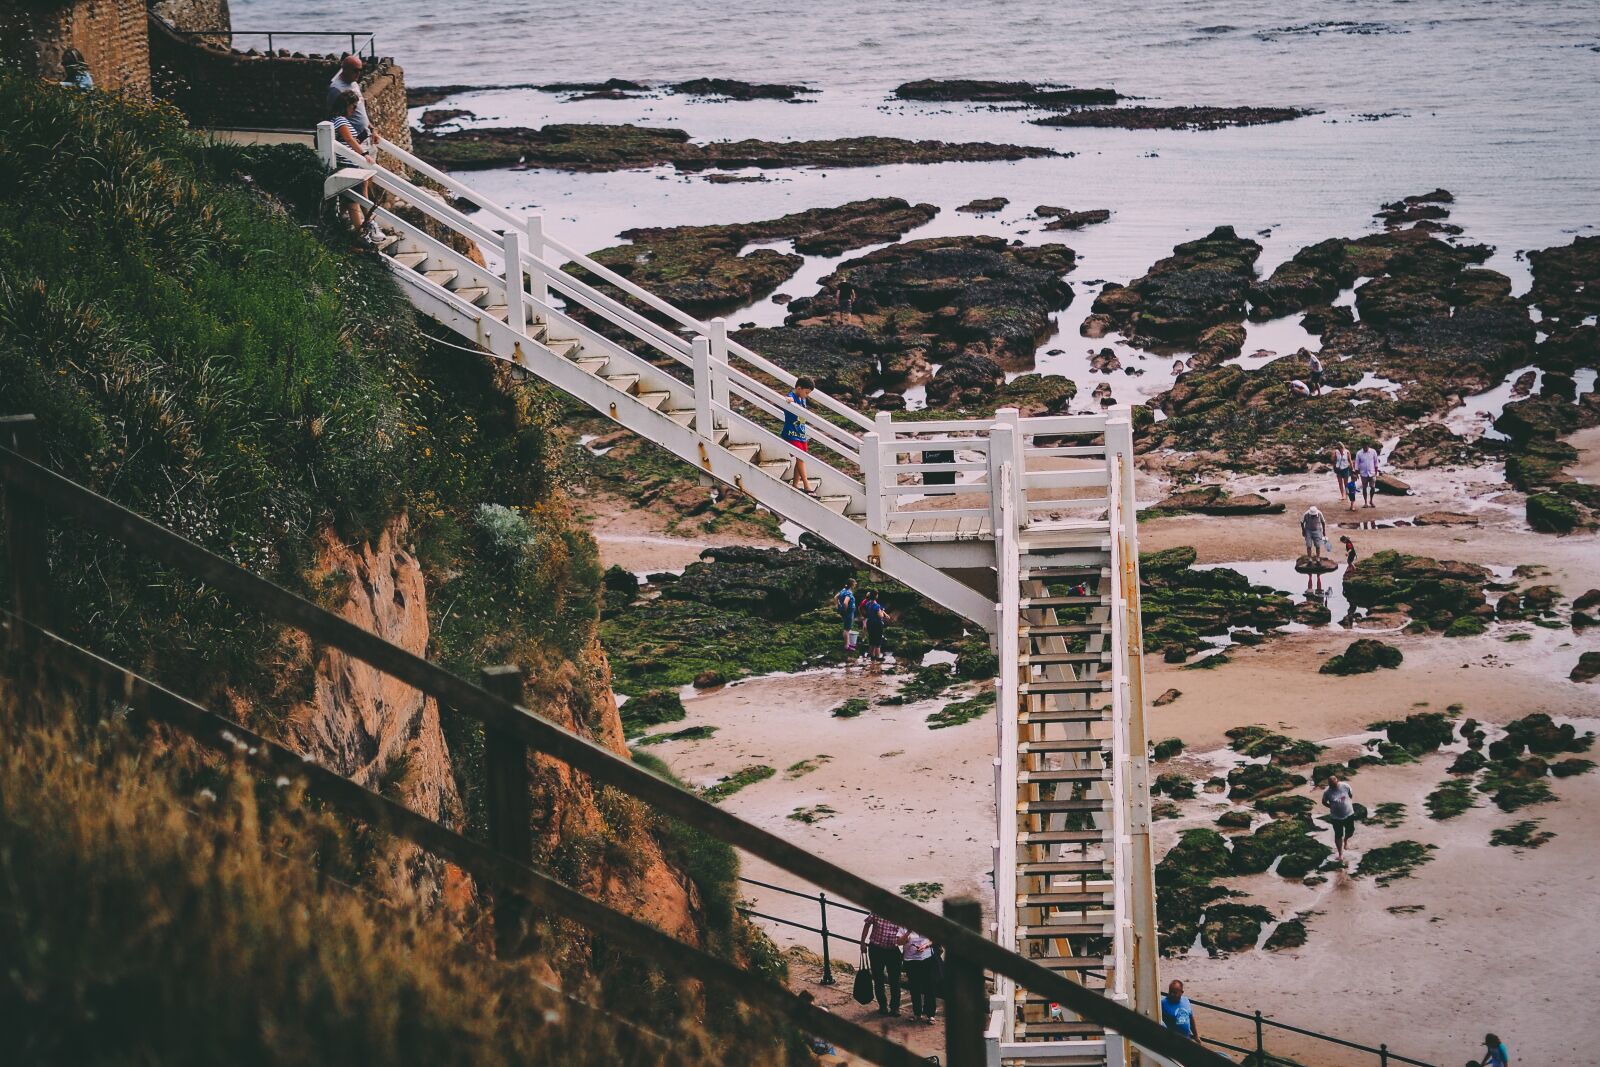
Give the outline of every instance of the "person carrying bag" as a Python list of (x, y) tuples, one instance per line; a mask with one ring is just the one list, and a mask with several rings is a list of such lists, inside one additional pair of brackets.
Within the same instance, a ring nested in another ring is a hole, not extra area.
[(865, 1005), (874, 1002), (874, 991), (872, 978), (866, 950), (864, 945), (861, 949), (857, 969), (854, 977), (852, 995), (854, 1000), (858, 1003)]

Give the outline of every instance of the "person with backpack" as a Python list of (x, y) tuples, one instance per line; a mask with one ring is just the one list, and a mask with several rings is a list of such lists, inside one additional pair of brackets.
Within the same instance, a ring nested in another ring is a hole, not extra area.
[(856, 582), (855, 578), (850, 578), (834, 597), (834, 605), (840, 617), (843, 631), (844, 650), (847, 656), (856, 651), (856, 641), (857, 633), (855, 629), (857, 606), (855, 590)]
[(866, 623), (869, 649), (869, 658), (875, 661), (884, 660), (883, 642), (885, 627), (891, 616), (878, 600), (876, 591), (869, 589), (861, 603), (860, 610)]

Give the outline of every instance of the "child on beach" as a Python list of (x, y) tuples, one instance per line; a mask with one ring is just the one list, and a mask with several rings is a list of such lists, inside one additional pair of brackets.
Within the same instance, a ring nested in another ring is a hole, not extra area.
[(1356, 510), (1356, 502), (1358, 495), (1358, 486), (1357, 477), (1353, 470), (1347, 473), (1345, 481), (1345, 491), (1348, 501), (1348, 510)]
[(1346, 563), (1347, 569), (1355, 564), (1357, 557), (1357, 551), (1352, 539), (1347, 535), (1341, 535), (1339, 539), (1345, 550), (1346, 556)]
[(835, 596), (835, 607), (840, 616), (843, 630), (844, 650), (847, 655), (856, 651), (856, 634), (855, 625), (857, 606), (855, 591), (856, 580), (852, 578), (847, 580), (844, 586)]
[[(805, 417), (791, 410), (785, 410), (781, 437), (803, 455), (809, 452), (808, 434)], [(801, 408), (808, 408), (807, 399), (815, 387), (813, 380), (803, 376), (798, 378), (787, 398), (791, 405)], [(803, 492), (812, 493), (803, 459), (797, 457), (794, 464), (792, 485)]]
[(873, 662), (884, 660), (883, 641), (885, 626), (891, 617), (884, 607), (878, 602), (876, 591), (870, 590), (865, 594), (860, 606), (860, 612), (866, 622), (869, 648), (868, 653)]

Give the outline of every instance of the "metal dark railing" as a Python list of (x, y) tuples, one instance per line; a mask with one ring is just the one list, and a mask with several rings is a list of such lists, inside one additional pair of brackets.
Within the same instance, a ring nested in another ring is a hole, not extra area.
[[(139, 714), (175, 725), (211, 747), (249, 759), (270, 773), (302, 781), (324, 802), (447, 859), (508, 896), (496, 896), (497, 923), (515, 931), (530, 904), (582, 924), (653, 964), (704, 982), (880, 1064), (911, 1067), (925, 1062), (902, 1045), (803, 1000), (799, 996), (583, 895), (532, 866), (527, 815), (529, 750), (546, 754), (736, 848), (740, 848), (815, 886), (860, 901), (882, 916), (933, 938), (947, 949), (946, 1062), (961, 1067), (984, 1064), (987, 1009), (984, 970), (995, 972), (1184, 1067), (1224, 1067), (1227, 1059), (1167, 1031), (1158, 1023), (990, 941), (981, 934), (977, 901), (945, 901), (943, 916), (928, 911), (708, 802), (520, 706), (522, 679), (513, 667), (486, 671), (476, 686), (40, 465), (35, 419), (0, 416), (0, 486), (4, 487), (6, 548), (11, 579), (11, 654), (22, 685), (36, 661), (49, 657), (99, 679)], [(51, 514), (115, 538), (258, 611), (435, 698), (443, 710), (473, 717), (485, 726), (491, 844), (471, 841), (121, 666), (110, 662), (50, 631), (45, 530)]]
[[(377, 56), (374, 33), (365, 31), (243, 30), (227, 30), (197, 31), (173, 30), (180, 36), (192, 39), (225, 39), (229, 48), (233, 50), (235, 39), (240, 37), (255, 38), (265, 38), (268, 53), (275, 52), (275, 39), (300, 37), (344, 39), (348, 41), (348, 53), (374, 60)], [(363, 41), (362, 47), (358, 48), (358, 40)]]
[[(1270, 1067), (1273, 1055), (1266, 1048), (1266, 1028), (1273, 1028), (1377, 1057), (1379, 1067), (1397, 1064), (1413, 1067), (1438, 1067), (1433, 1064), (1392, 1052), (1386, 1043), (1374, 1047), (1271, 1019), (1259, 1011), (1245, 1012), (1190, 997), (1191, 1003), (1197, 1007), (1252, 1023), (1254, 1030), (1254, 1048), (1247, 1047), (1202, 1034), (1203, 1043), (1245, 1055), (1243, 1063), (1251, 1067)], [(742, 905), (737, 909), (747, 916), (820, 935), (823, 939), (823, 974), (818, 984), (831, 985), (836, 981), (832, 973), (829, 940), (840, 940), (856, 946), (860, 937), (840, 935), (829, 930), (827, 917), (830, 909), (841, 910), (865, 916), (870, 912), (829, 898), (826, 893), (818, 892), (814, 894), (742, 876), (739, 881), (815, 903), (819, 910), (819, 923), (816, 927), (797, 920), (766, 914)], [(1101, 971), (1087, 970), (1086, 974), (1104, 977)]]

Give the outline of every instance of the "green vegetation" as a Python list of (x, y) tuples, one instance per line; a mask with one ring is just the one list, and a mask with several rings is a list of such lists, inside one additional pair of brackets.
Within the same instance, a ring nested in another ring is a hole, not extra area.
[(797, 808), (787, 815), (787, 819), (810, 825), (833, 816), (838, 813), (834, 809), (824, 803), (815, 806)]
[(675, 741), (692, 741), (705, 740), (715, 735), (718, 729), (714, 726), (695, 726), (676, 731), (651, 735), (638, 739), (635, 743), (639, 745), (655, 745)]
[(1314, 763), (1324, 750), (1322, 746), (1312, 742), (1288, 737), (1257, 725), (1229, 729), (1225, 734), (1230, 740), (1230, 747), (1235, 751), (1252, 758), (1269, 756), (1272, 762), (1288, 766), (1294, 766)]
[(1294, 815), (1271, 819), (1250, 835), (1234, 838), (1231, 862), (1232, 871), (1242, 875), (1264, 873), (1277, 861), (1276, 873), (1281, 877), (1299, 879), (1317, 869), (1333, 852), (1328, 846), (1310, 836), (1315, 828), (1308, 817)]
[(1464, 778), (1453, 778), (1440, 783), (1439, 787), (1428, 794), (1424, 802), (1430, 817), (1437, 820), (1443, 820), (1455, 817), (1472, 808), (1474, 804), (1471, 780)]
[(1381, 826), (1388, 829), (1398, 828), (1404, 821), (1406, 814), (1406, 805), (1398, 802), (1384, 802), (1377, 805), (1368, 817), (1367, 821)]
[(713, 803), (719, 803), (748, 786), (771, 778), (778, 772), (770, 765), (758, 764), (749, 766), (721, 779), (715, 784), (702, 791), (702, 797)]
[(943, 883), (933, 882), (915, 882), (901, 886), (899, 891), (901, 896), (918, 903), (925, 903), (936, 899), (942, 895), (944, 888)]
[(798, 761), (785, 769), (785, 778), (791, 780), (797, 779), (818, 769), (824, 764), (832, 760), (831, 756), (826, 754)]
[(686, 717), (686, 711), (677, 692), (665, 688), (647, 691), (629, 699), (621, 705), (620, 713), (625, 733), (630, 736), (640, 733), (651, 727), (671, 722), (680, 721)]
[(1409, 840), (1403, 840), (1368, 850), (1362, 857), (1355, 872), (1356, 877), (1373, 876), (1378, 886), (1388, 886), (1393, 882), (1410, 876), (1413, 871), (1432, 859), (1431, 852), (1436, 851), (1437, 846)]
[(1253, 948), (1259, 939), (1263, 926), (1274, 919), (1272, 912), (1263, 906), (1223, 902), (1210, 904), (1205, 910), (1200, 932), (1202, 946), (1214, 957), (1230, 952)]
[(1520, 849), (1532, 849), (1540, 847), (1557, 836), (1551, 831), (1538, 831), (1539, 822), (1535, 820), (1523, 820), (1515, 823), (1508, 827), (1497, 828), (1491, 831), (1490, 844), (1497, 847), (1502, 846)]
[(858, 717), (868, 709), (870, 703), (864, 698), (849, 698), (834, 708), (831, 713), (832, 716), (842, 718), (851, 718)]
[(1167, 738), (1155, 743), (1153, 750), (1153, 759), (1158, 762), (1164, 762), (1182, 753), (1185, 746), (1184, 742), (1178, 738)]
[[(1211, 645), (1202, 638), (1226, 635), (1231, 627), (1250, 627), (1266, 632), (1293, 620), (1293, 603), (1289, 597), (1269, 587), (1252, 585), (1244, 575), (1225, 567), (1194, 569), (1197, 553), (1193, 547), (1185, 546), (1140, 555), (1144, 633), (1147, 647), (1161, 652), (1167, 662), (1179, 662)], [(1208, 658), (1197, 665), (1216, 667)]]
[(1554, 800), (1554, 795), (1544, 778), (1548, 771), (1547, 763), (1537, 755), (1519, 759), (1514, 757), (1489, 763), (1485, 768), (1478, 786), (1479, 791), (1491, 795), (1494, 802), (1502, 811), (1513, 812), (1525, 807)]
[(1263, 947), (1269, 951), (1278, 951), (1302, 947), (1308, 939), (1308, 930), (1302, 919), (1289, 919), (1279, 924), (1268, 937)]
[(1361, 638), (1351, 642), (1344, 653), (1334, 655), (1319, 668), (1319, 673), (1337, 675), (1350, 675), (1374, 672), (1380, 668), (1397, 669), (1403, 660), (1403, 655), (1398, 648), (1370, 638)]
[(982, 717), (996, 703), (996, 694), (991, 690), (966, 699), (947, 704), (941, 709), (928, 715), (926, 721), (930, 729), (941, 729), (961, 725)]
[(896, 693), (879, 699), (877, 703), (882, 706), (892, 706), (941, 697), (955, 682), (953, 668), (948, 663), (917, 667)]
[(1150, 787), (1150, 791), (1153, 796), (1166, 795), (1177, 801), (1192, 799), (1197, 795), (1197, 788), (1194, 780), (1181, 773), (1168, 771), (1158, 775)]

